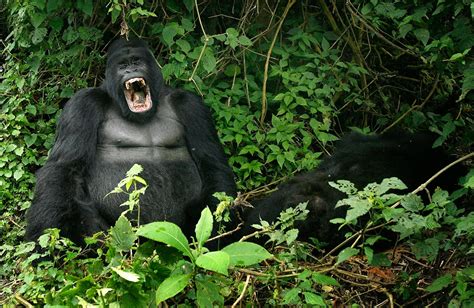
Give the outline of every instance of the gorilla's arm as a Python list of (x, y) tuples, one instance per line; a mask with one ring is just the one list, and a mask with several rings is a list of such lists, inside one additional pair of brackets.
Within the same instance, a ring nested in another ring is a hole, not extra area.
[(59, 119), (55, 143), (51, 151), (47, 163), (37, 172), (37, 183), (33, 203), (27, 214), (28, 223), (25, 237), (29, 240), (36, 240), (46, 228), (60, 228), (63, 235), (75, 241), (79, 241), (86, 230), (97, 231), (99, 223), (100, 216), (92, 212), (94, 207), (87, 203), (87, 193), (84, 181), (84, 175), (95, 153), (98, 127), (102, 117), (101, 106), (107, 99), (107, 94), (98, 88), (82, 90), (75, 94), (66, 105)]
[(217, 199), (211, 195), (216, 192), (224, 192), (232, 196), (236, 196), (236, 187), (232, 170), (228, 165), (228, 161), (216, 132), (209, 109), (205, 106), (200, 98), (188, 92), (176, 90), (171, 96), (173, 106), (175, 107), (180, 120), (185, 127), (186, 140), (188, 148), (199, 169), (203, 184), (204, 204), (211, 206), (216, 205)]

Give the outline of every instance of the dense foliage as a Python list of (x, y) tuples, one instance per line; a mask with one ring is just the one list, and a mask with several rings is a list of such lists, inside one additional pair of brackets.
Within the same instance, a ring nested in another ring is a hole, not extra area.
[[(474, 45), (474, 8), (471, 1), (392, 1), (384, 0), (322, 1), (268, 1), (170, 0), (166, 1), (114, 0), (106, 1), (0, 0), (0, 33), (2, 53), (0, 57), (0, 233), (0, 302), (64, 304), (156, 303), (155, 293), (169, 276), (178, 276), (174, 302), (207, 305), (257, 300), (261, 303), (308, 304), (352, 303), (413, 302), (418, 300), (450, 302), (453, 307), (472, 304), (474, 270), (469, 261), (474, 233), (474, 215), (462, 212), (453, 202), (473, 187), (472, 171), (463, 184), (465, 188), (452, 197), (441, 191), (434, 192), (427, 207), (417, 196), (397, 197), (401, 201), (398, 207), (384, 195), (388, 188), (398, 188), (393, 182), (381, 182), (380, 195), (350, 194), (347, 199), (358, 198), (357, 203), (369, 202), (365, 208), (372, 218), (364, 230), (386, 225), (401, 236), (402, 244), (390, 254), (376, 253), (374, 245), (378, 238), (359, 239), (362, 233), (353, 233), (341, 251), (331, 251), (322, 256), (318, 242), (310, 244), (296, 242), (291, 222), (304, 216), (304, 205), (284, 214), (277, 226), (261, 225), (259, 230), (266, 230), (274, 244), (271, 251), (275, 257), (252, 269), (247, 268), (268, 257), (267, 251), (259, 251), (262, 258), (239, 267), (227, 266), (212, 268), (197, 262), (204, 240), (196, 234), (197, 245), (189, 248), (199, 252), (186, 254), (154, 243), (139, 246), (136, 234), (127, 221), (119, 220), (99, 258), (77, 258), (78, 252), (53, 232), (41, 240), (55, 258), (41, 267), (31, 267), (31, 261), (40, 256), (32, 254), (32, 244), (20, 244), (24, 231), (24, 213), (31, 203), (35, 171), (43, 164), (54, 139), (55, 123), (66, 100), (80, 88), (99, 85), (103, 77), (105, 47), (122, 32), (145, 38), (154, 52), (168, 84), (198, 93), (212, 109), (217, 127), (242, 191), (258, 194), (295, 172), (314, 168), (322, 155), (332, 152), (332, 142), (349, 129), (377, 133), (393, 129), (430, 130), (440, 135), (434, 146), (446, 146), (460, 157), (469, 153), (473, 140), (472, 100), (474, 95), (474, 58), (471, 49)], [(339, 223), (355, 222), (360, 214), (352, 212), (350, 217), (340, 218)], [(404, 264), (403, 269), (396, 272), (387, 266)], [(222, 261), (226, 254), (216, 250), (214, 257)], [(357, 288), (363, 288), (366, 297), (359, 298)]]

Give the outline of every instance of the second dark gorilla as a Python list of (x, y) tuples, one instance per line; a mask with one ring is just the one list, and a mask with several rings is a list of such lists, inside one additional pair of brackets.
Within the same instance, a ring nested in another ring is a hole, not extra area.
[[(344, 231), (338, 230), (338, 225), (330, 223), (331, 219), (345, 216), (346, 207), (335, 207), (337, 202), (347, 196), (327, 183), (339, 180), (349, 180), (360, 190), (370, 183), (376, 182), (380, 183), (384, 178), (396, 177), (402, 180), (408, 188), (407, 192), (415, 189), (448, 164), (452, 160), (440, 149), (432, 149), (434, 139), (431, 134), (410, 134), (397, 132), (378, 136), (367, 136), (356, 133), (349, 134), (336, 144), (336, 149), (333, 155), (324, 159), (315, 170), (298, 175), (287, 182), (279, 186), (277, 191), (262, 199), (253, 202), (255, 208), (245, 211), (244, 218), (244, 228), (239, 232), (238, 236), (251, 233), (256, 230), (250, 226), (259, 222), (261, 218), (269, 222), (275, 221), (281, 211), (307, 201), (309, 213), (307, 220), (297, 225), (300, 232), (300, 239), (306, 239), (314, 237), (333, 246), (339, 243), (344, 237)], [(457, 167), (451, 169), (435, 180), (430, 187), (454, 187), (462, 173), (461, 168)]]
[(218, 201), (211, 195), (215, 192), (225, 192), (230, 195), (235, 195), (236, 191), (233, 175), (218, 139), (210, 113), (199, 97), (188, 92), (170, 88), (165, 85), (160, 71), (153, 56), (144, 41), (119, 39), (109, 48), (105, 80), (101, 87), (84, 89), (76, 93), (66, 105), (59, 120), (55, 142), (45, 166), (39, 170), (33, 203), (27, 214), (27, 226), (26, 239), (31, 240), (37, 239), (46, 228), (60, 228), (63, 235), (80, 244), (84, 236), (110, 228), (125, 208), (118, 206), (128, 198), (123, 194), (113, 194), (105, 197), (119, 182), (135, 162), (144, 167), (142, 175), (148, 182), (149, 187), (140, 201), (140, 220), (142, 224), (159, 220), (168, 220), (178, 224), (185, 229), (191, 229), (197, 220), (197, 216), (206, 205), (213, 206)]

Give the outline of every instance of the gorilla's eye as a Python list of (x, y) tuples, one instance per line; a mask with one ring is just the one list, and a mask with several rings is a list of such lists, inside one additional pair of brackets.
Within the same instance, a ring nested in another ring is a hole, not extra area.
[(144, 78), (139, 77), (127, 80), (124, 84), (125, 88), (124, 93), (129, 109), (133, 112), (138, 113), (145, 112), (151, 109), (152, 105), (152, 102), (149, 88)]

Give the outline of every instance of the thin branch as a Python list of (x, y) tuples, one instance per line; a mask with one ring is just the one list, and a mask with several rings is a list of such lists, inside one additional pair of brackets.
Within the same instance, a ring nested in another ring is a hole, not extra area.
[(243, 289), (240, 295), (231, 307), (234, 308), (238, 305), (238, 304), (244, 297), (248, 286), (250, 281), (251, 275), (247, 275), (246, 281)]
[(381, 132), (382, 134), (386, 132), (395, 126), (409, 114), (416, 109), (422, 109), (426, 103), (427, 103), (434, 93), (438, 85), (439, 81), (439, 74), (437, 74), (436, 77), (435, 81), (431, 90), (427, 97), (424, 100), (421, 104), (417, 105), (415, 105), (410, 108), (404, 113), (395, 121)]
[(287, 15), (290, 9), (294, 4), (297, 0), (289, 0), (277, 28), (271, 44), (268, 50), (264, 70), (264, 74), (262, 92), (262, 105), (260, 121), (260, 126), (263, 127), (266, 115), (267, 109), (266, 86), (267, 88), (268, 72), (270, 59), (273, 49), (282, 26)]

